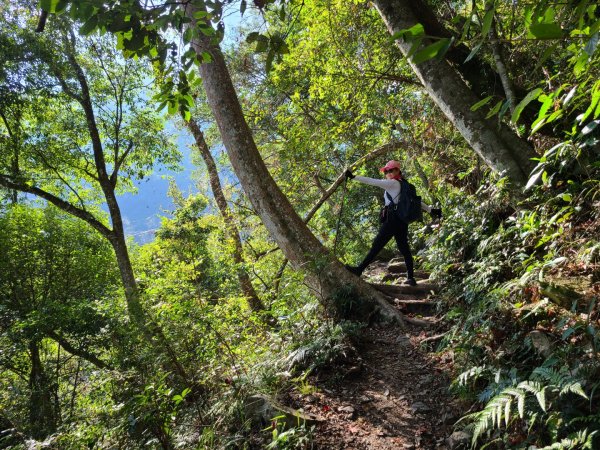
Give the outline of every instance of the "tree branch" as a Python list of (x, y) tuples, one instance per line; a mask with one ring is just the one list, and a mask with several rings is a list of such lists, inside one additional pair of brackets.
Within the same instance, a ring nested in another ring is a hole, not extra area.
[[(353, 169), (360, 166), (373, 159), (383, 154), (391, 152), (401, 147), (408, 146), (409, 144), (403, 141), (394, 141), (377, 148), (361, 158), (349, 166), (349, 169)], [(327, 188), (321, 197), (302, 220), (306, 223), (308, 223), (314, 215), (323, 204), (337, 189), (345, 180), (345, 175), (343, 171), (328, 189)]]
[(497, 72), (502, 84), (509, 106), (511, 113), (514, 113), (516, 102), (516, 97), (511, 80), (508, 74), (506, 66), (502, 57), (502, 49), (500, 43), (497, 39), (497, 33), (495, 27), (495, 19), (489, 33), (491, 46)]
[(12, 189), (32, 194), (44, 199), (56, 206), (60, 209), (83, 220), (99, 232), (111, 242), (113, 238), (113, 232), (87, 211), (75, 206), (44, 190), (34, 186), (30, 186), (26, 184), (12, 180), (9, 176), (0, 173), (0, 185), (10, 189)]
[(85, 360), (102, 369), (106, 369), (110, 370), (114, 369), (109, 364), (101, 360), (96, 356), (92, 354), (81, 348), (77, 348), (68, 341), (62, 336), (56, 332), (52, 330), (46, 330), (47, 335), (58, 343), (66, 350), (73, 355), (77, 356)]
[(115, 159), (115, 163), (113, 171), (110, 177), (111, 186), (114, 188), (116, 187), (117, 179), (120, 168), (124, 162), (128, 155), (132, 150), (134, 146), (134, 143), (130, 141), (128, 146), (124, 153), (120, 157), (119, 159)]
[(55, 173), (56, 177), (76, 196), (79, 201), (82, 210), (85, 208), (84, 201), (78, 193), (60, 173), (54, 166), (50, 164), (44, 154), (36, 149), (35, 152), (42, 160), (46, 167), (50, 169), (51, 171)]

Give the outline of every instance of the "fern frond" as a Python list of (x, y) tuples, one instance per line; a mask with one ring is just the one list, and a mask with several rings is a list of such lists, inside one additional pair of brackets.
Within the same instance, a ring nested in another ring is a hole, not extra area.
[(535, 377), (540, 378), (550, 382), (550, 388), (555, 388), (558, 392), (560, 396), (570, 393), (576, 394), (589, 401), (589, 398), (582, 387), (580, 379), (575, 377), (564, 368), (559, 371), (545, 367), (538, 367), (531, 373)]
[(593, 450), (593, 443), (594, 437), (597, 433), (597, 431), (590, 432), (586, 429), (573, 434), (559, 442), (553, 444), (549, 446), (544, 447), (538, 450), (571, 450), (576, 448)]
[(457, 381), (459, 386), (465, 386), (469, 380), (473, 378), (477, 378), (486, 370), (486, 366), (475, 366), (466, 371), (462, 373), (457, 377)]
[(575, 417), (568, 422), (569, 427), (570, 426), (574, 424), (582, 423), (587, 424), (593, 424), (596, 428), (600, 422), (600, 413), (599, 413), (592, 415)]
[(535, 395), (542, 410), (546, 413), (546, 401), (545, 392), (547, 387), (542, 385), (540, 382), (527, 380), (520, 383), (517, 387), (521, 389), (525, 390)]
[(524, 417), (524, 409), (526, 393), (522, 390), (517, 388), (506, 388), (503, 392), (513, 396), (517, 401), (517, 406), (519, 417), (522, 418)]
[(509, 398), (505, 405), (505, 409), (504, 413), (505, 419), (505, 426), (507, 426), (508, 428), (510, 417), (512, 403), (512, 399)]
[[(551, 398), (559, 397), (569, 393), (573, 393), (589, 400), (589, 398), (584, 390), (580, 381), (566, 368), (556, 370), (550, 367), (538, 367), (532, 374), (532, 379), (522, 381), (517, 384), (503, 389), (499, 379), (497, 377), (495, 388), (502, 390), (488, 401), (481, 411), (467, 415), (461, 419), (471, 421), (469, 428), (473, 431), (472, 447), (475, 448), (480, 437), (488, 431), (510, 425), (513, 408), (515, 402), (519, 418), (524, 419), (532, 426), (538, 419), (538, 415), (548, 416), (552, 403), (547, 398), (548, 393), (553, 394)], [(584, 434), (574, 434), (559, 443), (554, 444), (547, 449), (574, 448), (573, 443), (579, 448), (591, 448), (593, 435), (599, 431), (590, 432), (586, 429)], [(473, 368), (461, 375), (465, 381), (483, 368)], [(534, 403), (526, 403), (528, 395), (534, 396), (540, 409), (536, 408)], [(593, 424), (591, 418), (588, 423)], [(493, 390), (488, 387), (489, 392)]]
[(473, 420), (473, 435), (472, 442), (474, 447), (480, 435), (489, 430), (502, 427), (503, 418), (505, 426), (509, 425), (513, 401), (513, 398), (516, 398), (519, 404), (524, 404), (526, 392), (513, 388), (506, 388), (503, 392), (492, 399), (487, 403), (483, 410), (478, 412), (470, 414), (460, 419)]
[(489, 430), (489, 415), (485, 415), (481, 414), (478, 420), (474, 423), (472, 442), (472, 447), (474, 448), (480, 436), (484, 433)]
[(589, 398), (586, 394), (582, 387), (580, 382), (576, 382), (574, 383), (568, 384), (562, 387), (562, 388), (559, 394), (561, 396), (567, 393), (573, 393), (578, 395), (587, 400), (589, 400)]
[(527, 380), (520, 382), (517, 386), (517, 388), (525, 390), (535, 395), (536, 394), (541, 391), (544, 387), (540, 382), (536, 381), (528, 380)]
[(565, 374), (552, 368), (548, 367), (538, 367), (532, 371), (532, 378), (540, 378), (544, 380), (548, 381), (552, 384), (560, 386), (564, 383), (565, 379)]

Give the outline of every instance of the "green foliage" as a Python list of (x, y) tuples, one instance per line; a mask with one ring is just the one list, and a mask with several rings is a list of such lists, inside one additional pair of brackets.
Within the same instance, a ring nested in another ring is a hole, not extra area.
[[(13, 100), (0, 106), (5, 121), (1, 122), (0, 128), (13, 136), (10, 140), (0, 140), (0, 162), (2, 180), (38, 188), (91, 213), (97, 203), (107, 200), (101, 196), (108, 188), (105, 179), (109, 177), (111, 188), (118, 192), (135, 191), (134, 182), (147, 178), (158, 165), (173, 171), (177, 168), (180, 155), (167, 135), (163, 118), (152, 111), (147, 99), (153, 93), (145, 85), (151, 73), (141, 61), (123, 60), (114, 48), (115, 42), (108, 36), (84, 39), (69, 36), (71, 21), (59, 21), (40, 36), (21, 26), (21, 16), (32, 16), (22, 4), (4, 12), (0, 34), (10, 43), (6, 74), (0, 80), (1, 90), (11, 90), (9, 82), (14, 78), (22, 80), (19, 89), (12, 90)], [(24, 68), (19, 62), (25, 59), (29, 62)], [(90, 110), (84, 111), (88, 96)], [(98, 220), (102, 222), (101, 214), (97, 214)]]
[(288, 425), (280, 420), (283, 417), (277, 417), (273, 419), (275, 424), (272, 428), (272, 441), (264, 448), (271, 450), (275, 449), (279, 450), (305, 448), (310, 444), (312, 436), (314, 432), (314, 427), (307, 427), (306, 425), (302, 425), (295, 427), (287, 427), (287, 429), (282, 429)]
[[(411, 43), (411, 47), (407, 55), (414, 64), (419, 64), (435, 57), (441, 60), (454, 41), (454, 38), (438, 38), (432, 43), (428, 43), (431, 37), (426, 36), (424, 26), (419, 23), (410, 28), (399, 31), (392, 36), (392, 40), (401, 39), (406, 42)], [(422, 47), (423, 42), (427, 39), (426, 46)]]
[(594, 446), (594, 438), (598, 433), (597, 431), (589, 432), (587, 430), (583, 430), (573, 434), (567, 438), (563, 439), (559, 442), (553, 443), (552, 445), (546, 446), (539, 450), (559, 450), (586, 449), (593, 450)]
[[(539, 162), (544, 172), (541, 186), (533, 187), (528, 201), (514, 209), (504, 201), (502, 190), (493, 185), (481, 187), (476, 203), (462, 197), (459, 205), (449, 198), (454, 214), (445, 220), (437, 242), (428, 250), (429, 258), (438, 268), (438, 277), (446, 283), (450, 291), (448, 319), (456, 321), (446, 339), (446, 345), (451, 345), (463, 369), (455, 384), (456, 391), (481, 403), (481, 409), (464, 417), (473, 433), (473, 446), (503, 442), (509, 449), (518, 443), (542, 446), (556, 443), (556, 448), (572, 444), (576, 448), (593, 448), (598, 428), (592, 419), (596, 414), (593, 382), (598, 372), (595, 327), (586, 328), (590, 317), (597, 317), (595, 303), (588, 298), (586, 311), (588, 319), (582, 320), (572, 313), (579, 308), (576, 298), (582, 301), (581, 294), (568, 292), (567, 303), (556, 303), (566, 309), (558, 310), (555, 303), (563, 300), (558, 291), (550, 291), (545, 280), (556, 277), (561, 269), (576, 273), (580, 262), (568, 259), (580, 238), (589, 248), (597, 245), (597, 236), (589, 236), (583, 226), (580, 237), (573, 229), (577, 223), (597, 228), (599, 218), (589, 199), (596, 198), (597, 182), (585, 185), (581, 181), (597, 178), (597, 168), (585, 163), (595, 156), (587, 151), (570, 152), (574, 146), (567, 143), (557, 147)], [(532, 342), (529, 334), (532, 330), (554, 336), (553, 343), (544, 359)], [(578, 174), (572, 167), (581, 167), (575, 161), (583, 162), (584, 173)]]
[(0, 268), (3, 295), (2, 309), (4, 314), (2, 322), (6, 327), (14, 326), (14, 332), (26, 338), (36, 339), (46, 337), (43, 330), (52, 330), (70, 334), (80, 342), (92, 341), (106, 323), (97, 309), (102, 302), (114, 295), (118, 279), (112, 263), (113, 257), (111, 248), (97, 233), (84, 224), (50, 207), (44, 209), (15, 205), (0, 215), (0, 248), (3, 255)]
[[(2, 414), (14, 419), (14, 428), (42, 439), (55, 430), (60, 420), (60, 412), (65, 411), (65, 419), (72, 419), (74, 412), (73, 404), (78, 383), (77, 377), (82, 372), (90, 373), (95, 365), (108, 362), (111, 348), (110, 341), (119, 326), (119, 317), (113, 314), (119, 311), (118, 276), (113, 264), (113, 253), (108, 243), (93, 230), (82, 222), (52, 208), (14, 205), (0, 214), (0, 252), (3, 256), (0, 262), (0, 370), (3, 374), (0, 390), (0, 407)], [(79, 355), (82, 359), (77, 364), (65, 350)], [(30, 415), (28, 411), (40, 411), (39, 415)], [(46, 402), (53, 406), (46, 410)]]
[(359, 324), (352, 322), (344, 322), (333, 326), (327, 324), (309, 335), (309, 340), (305, 344), (296, 348), (288, 355), (287, 359), (288, 369), (306, 369), (306, 374), (312, 370), (321, 368), (330, 365), (339, 359), (347, 357), (352, 348), (349, 344), (349, 339), (357, 333)]
[(140, 393), (129, 397), (124, 406), (122, 413), (127, 415), (128, 420), (127, 427), (127, 432), (134, 435), (136, 440), (143, 446), (154, 446), (158, 444), (167, 445), (171, 441), (173, 430), (179, 411), (186, 396), (190, 393), (190, 389), (186, 388), (178, 394), (166, 384), (164, 379), (166, 375), (164, 375), (155, 382), (144, 385)]
[[(514, 378), (511, 386), (503, 388), (500, 392), (488, 401), (483, 410), (466, 415), (463, 419), (472, 422), (468, 427), (473, 430), (473, 446), (475, 446), (483, 434), (503, 425), (508, 428), (516, 418), (527, 419), (528, 426), (532, 427), (538, 423), (543, 423), (546, 418), (555, 418), (561, 414), (560, 410), (555, 406), (570, 394), (574, 394), (588, 401), (589, 399), (582, 387), (582, 381), (564, 368), (559, 371), (549, 367), (537, 367), (532, 373), (532, 379), (518, 382)], [(557, 435), (559, 430), (549, 430)], [(588, 433), (587, 429), (579, 432), (584, 434)], [(501, 386), (497, 377), (496, 386)], [(535, 397), (535, 402), (531, 402), (531, 397)], [(556, 426), (562, 426), (559, 422)]]
[[(456, 45), (466, 44), (471, 50), (465, 63), (477, 56), (481, 58), (502, 55), (502, 48), (510, 48), (511, 58), (502, 62), (510, 68), (509, 82), (517, 81), (520, 92), (510, 118), (512, 124), (530, 123), (531, 135), (539, 132), (542, 127), (551, 126), (558, 130), (569, 131), (574, 135), (587, 125), (586, 118), (596, 109), (594, 99), (590, 104), (588, 95), (597, 89), (599, 55), (597, 51), (600, 22), (597, 17), (597, 5), (590, 2), (568, 2), (559, 4), (544, 2), (510, 5), (494, 1), (481, 1), (467, 5), (457, 4), (451, 14), (454, 19), (449, 25), (456, 36)], [(509, 107), (508, 100), (501, 99), (491, 105), (488, 117), (497, 115), (502, 120)], [(473, 105), (473, 110), (482, 107), (498, 95), (487, 95), (483, 100)], [(533, 107), (532, 103), (536, 99), (542, 104)], [(521, 117), (525, 111), (527, 118)], [(542, 77), (541, 70), (547, 74)]]

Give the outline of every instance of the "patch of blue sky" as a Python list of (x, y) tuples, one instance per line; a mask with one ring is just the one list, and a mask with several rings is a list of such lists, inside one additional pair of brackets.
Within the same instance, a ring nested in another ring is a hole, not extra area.
[[(169, 131), (176, 139), (179, 150), (182, 154), (181, 171), (177, 172), (168, 171), (163, 167), (158, 166), (150, 177), (134, 184), (138, 192), (120, 195), (118, 200), (121, 208), (126, 234), (140, 244), (149, 242), (154, 238), (154, 234), (160, 225), (161, 216), (170, 216), (175, 207), (171, 199), (168, 195), (168, 191), (171, 180), (176, 183), (177, 187), (186, 195), (198, 192), (197, 181), (202, 185), (209, 184), (203, 180), (194, 180), (193, 172), (197, 169), (192, 160), (192, 153), (190, 147), (193, 143), (193, 139), (186, 129), (177, 128), (172, 122), (168, 127)], [(224, 9), (223, 19), (225, 24), (225, 37), (222, 43), (223, 48), (235, 46), (244, 38), (239, 31), (240, 26), (256, 23), (257, 15), (253, 8), (248, 8), (242, 18), (240, 14), (239, 3), (235, 2)], [(225, 167), (221, 167), (220, 177), (223, 184), (238, 184), (237, 178), (233, 172)], [(212, 149), (214, 158), (224, 150), (219, 146)], [(210, 189), (207, 194), (211, 196)]]

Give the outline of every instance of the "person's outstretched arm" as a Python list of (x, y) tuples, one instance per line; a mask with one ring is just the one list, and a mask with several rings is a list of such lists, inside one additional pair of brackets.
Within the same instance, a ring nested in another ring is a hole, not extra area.
[(356, 175), (353, 179), (362, 183), (365, 184), (382, 188), (383, 189), (389, 191), (399, 190), (400, 185), (398, 181), (394, 179), (378, 179)]

